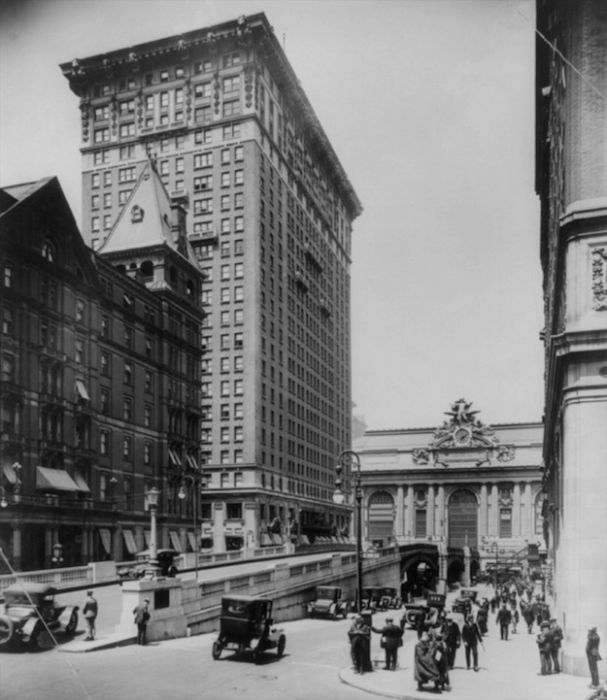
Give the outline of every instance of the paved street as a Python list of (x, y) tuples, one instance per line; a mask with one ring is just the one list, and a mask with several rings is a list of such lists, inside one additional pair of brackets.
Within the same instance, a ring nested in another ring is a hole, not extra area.
[[(351, 672), (347, 634), (350, 620), (304, 619), (283, 624), (288, 639), (285, 656), (279, 660), (269, 651), (264, 664), (257, 666), (248, 658), (237, 658), (230, 652), (224, 651), (220, 660), (212, 661), (210, 648), (216, 635), (210, 634), (153, 644), (145, 647), (131, 646), (83, 654), (14, 652), (0, 654), (0, 695), (2, 699), (43, 697), (47, 700), (103, 700), (127, 697), (131, 700), (152, 700), (170, 697), (233, 700), (239, 698), (274, 700), (354, 700), (380, 696), (402, 698), (422, 698), (436, 695), (430, 691), (418, 692), (413, 677), (413, 650), (417, 634), (408, 628), (399, 658), (400, 666), (396, 673), (380, 670), (383, 652), (379, 649), (379, 635), (373, 635), (372, 657), (377, 660), (378, 670), (360, 677)], [(507, 642), (500, 641), (496, 624), (491, 620), (489, 636), (485, 638), (485, 652), (480, 652), (480, 672), (466, 671), (462, 648), (458, 652), (455, 669), (451, 673), (452, 692), (443, 694), (455, 700), (583, 700), (589, 696), (588, 679), (562, 675), (545, 677), (537, 676), (539, 665), (535, 636), (520, 632)], [(113, 597), (111, 589), (98, 589), (98, 599)], [(376, 627), (383, 623), (387, 613), (378, 613), (373, 617)]]

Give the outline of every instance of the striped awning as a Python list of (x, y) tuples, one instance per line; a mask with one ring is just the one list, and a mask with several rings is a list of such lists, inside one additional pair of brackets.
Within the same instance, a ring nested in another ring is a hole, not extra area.
[(79, 492), (82, 490), (65, 470), (49, 468), (38, 466), (36, 473), (36, 489), (43, 490), (53, 490), (60, 491)]
[(137, 551), (137, 549), (133, 533), (131, 530), (122, 530), (124, 540), (127, 550), (131, 554), (135, 554)]
[(99, 533), (102, 544), (104, 549), (107, 554), (111, 554), (111, 531), (107, 528), (99, 528)]
[(187, 534), (189, 545), (193, 552), (197, 552), (196, 539), (194, 533), (188, 532)]
[(174, 549), (180, 552), (182, 551), (182, 548), (180, 539), (177, 532), (175, 531), (169, 531), (169, 535)]

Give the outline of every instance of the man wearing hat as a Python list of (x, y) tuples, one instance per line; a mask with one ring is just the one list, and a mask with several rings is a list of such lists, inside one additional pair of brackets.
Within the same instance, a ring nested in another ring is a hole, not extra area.
[(83, 614), (87, 624), (88, 630), (88, 634), (84, 641), (92, 641), (95, 639), (96, 629), (95, 621), (98, 614), (98, 604), (93, 595), (93, 591), (89, 590), (86, 595), (87, 597), (83, 609)]
[(557, 622), (557, 618), (552, 618), (550, 621), (549, 638), (550, 636), (550, 653), (552, 661), (553, 673), (560, 674), (560, 665), (559, 661), (561, 644), (563, 637), (563, 632)]
[(382, 629), (372, 627), (373, 632), (381, 634), (381, 646), (385, 652), (385, 670), (395, 670), (397, 663), (398, 649), (402, 644), (402, 637), (404, 632), (399, 626), (395, 625), (392, 617), (385, 618), (385, 625)]
[(591, 685), (588, 687), (595, 689), (599, 687), (598, 661), (602, 659), (601, 658), (599, 651), (600, 638), (597, 632), (597, 627), (591, 627), (588, 632), (586, 648), (586, 654), (590, 672), (591, 674)]
[(541, 623), (540, 632), (536, 639), (540, 656), (540, 675), (547, 675), (551, 674), (551, 650), (550, 625), (547, 621)]
[(137, 644), (144, 645), (146, 644), (146, 634), (147, 624), (150, 618), (149, 608), (148, 610), (149, 603), (149, 599), (144, 599), (144, 601), (135, 607), (133, 611), (134, 616), (134, 621), (137, 626)]

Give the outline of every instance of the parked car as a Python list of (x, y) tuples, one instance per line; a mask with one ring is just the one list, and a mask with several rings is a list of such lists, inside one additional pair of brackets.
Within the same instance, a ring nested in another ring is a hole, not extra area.
[[(143, 577), (149, 568), (149, 562), (150, 552), (147, 550), (136, 554), (136, 565), (125, 566), (121, 567), (117, 572), (120, 581), (138, 579)], [(160, 576), (173, 577), (178, 573), (178, 569), (174, 562), (180, 554), (177, 550), (171, 549), (159, 549), (157, 552), (157, 560), (160, 571)]]
[(465, 614), (471, 610), (472, 604), (476, 600), (478, 593), (477, 589), (463, 588), (459, 592), (459, 597), (452, 603), (452, 611)]
[(269, 649), (275, 649), (278, 657), (283, 655), (286, 643), (286, 637), (283, 630), (274, 626), (272, 615), (273, 602), (267, 598), (245, 595), (236, 595), (222, 597), (222, 609), (220, 617), (220, 628), (219, 635), (212, 647), (212, 657), (216, 660), (220, 658), (223, 649), (227, 648), (240, 653), (251, 652), (255, 663), (260, 663), (263, 652)]
[(316, 589), (316, 599), (308, 603), (307, 608), (310, 617), (321, 616), (328, 616), (335, 620), (339, 616), (345, 618), (350, 610), (349, 602), (342, 600), (342, 588), (335, 586), (318, 586)]
[(416, 603), (405, 604), (405, 610), (401, 619), (400, 627), (404, 630), (406, 625), (413, 629), (417, 630), (420, 617), (419, 613), (423, 611), (423, 619), (426, 620), (431, 611), (431, 609), (425, 603), (420, 602)]
[(399, 594), (396, 588), (390, 587), (383, 587), (381, 591), (380, 599), (378, 607), (383, 609), (394, 608), (399, 608), (402, 602)]
[(361, 606), (362, 610), (369, 609), (367, 610), (375, 611), (378, 607), (380, 602), (383, 588), (379, 587), (368, 587), (363, 589)]
[(10, 586), (4, 590), (4, 608), (0, 615), (0, 646), (11, 644), (25, 644), (32, 650), (50, 649), (53, 645), (51, 634), (60, 633), (71, 639), (78, 626), (78, 606), (58, 604), (55, 600), (56, 589), (48, 584), (24, 583)]

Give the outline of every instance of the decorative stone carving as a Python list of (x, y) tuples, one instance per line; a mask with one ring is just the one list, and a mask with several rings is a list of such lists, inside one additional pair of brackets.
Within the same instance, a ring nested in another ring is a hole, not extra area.
[(512, 446), (504, 445), (500, 445), (497, 449), (497, 460), (502, 463), (510, 462), (514, 459), (515, 453), (515, 448)]
[(433, 440), (430, 445), (430, 449), (459, 448), (492, 447), (496, 446), (498, 441), (494, 434), (493, 429), (485, 425), (475, 417), (478, 412), (471, 409), (472, 403), (462, 398), (451, 404), (451, 410), (444, 413), (452, 417), (436, 429)]
[(138, 223), (142, 221), (144, 217), (144, 209), (138, 205), (134, 205), (131, 209), (131, 223)]
[(430, 452), (426, 449), (421, 448), (412, 450), (412, 459), (415, 464), (423, 465), (428, 464), (430, 457)]
[(592, 251), (592, 280), (593, 308), (598, 311), (603, 310), (607, 310), (607, 248), (599, 248)]

